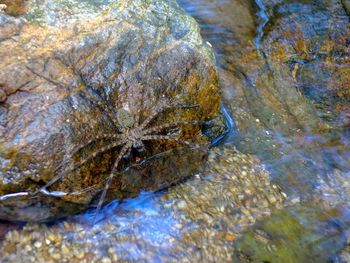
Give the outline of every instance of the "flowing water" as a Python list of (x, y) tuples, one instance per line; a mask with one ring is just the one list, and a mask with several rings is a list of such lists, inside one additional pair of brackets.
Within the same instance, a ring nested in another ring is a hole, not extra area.
[[(11, 247), (16, 240), (26, 237), (26, 242), (42, 242), (38, 247), (55, 244), (47, 256), (43, 251), (42, 258), (49, 256), (59, 259), (78, 260), (82, 258), (98, 259), (108, 262), (120, 260), (157, 262), (161, 261), (212, 262), (310, 262), (350, 262), (346, 245), (350, 236), (349, 226), (350, 220), (348, 206), (350, 199), (350, 149), (349, 114), (345, 105), (339, 110), (338, 100), (343, 98), (326, 96), (317, 77), (326, 81), (338, 81), (326, 67), (320, 76), (314, 64), (314, 57), (320, 56), (321, 52), (312, 54), (313, 58), (291, 52), (291, 57), (285, 64), (291, 69), (290, 78), (298, 80), (289, 82), (283, 77), (284, 69), (271, 60), (271, 42), (266, 34), (276, 35), (276, 25), (292, 12), (303, 15), (313, 11), (314, 17), (302, 17), (311, 21), (303, 25), (299, 25), (298, 15), (292, 16), (290, 26), (293, 30), (313, 23), (322, 28), (326, 27), (327, 10), (311, 1), (298, 1), (178, 0), (179, 4), (198, 21), (204, 39), (212, 45), (216, 53), (226, 112), (232, 116), (230, 123), (232, 130), (224, 144), (211, 152), (207, 170), (168, 190), (155, 193), (142, 193), (139, 197), (121, 202), (115, 201), (104, 207), (95, 226), (89, 225), (94, 215), (92, 211), (49, 226), (27, 225), (18, 232), (10, 232), (4, 242), (3, 248)], [(15, 259), (21, 253), (12, 251), (6, 259)], [(299, 39), (294, 46), (300, 49), (305, 49)], [(347, 67), (348, 64), (336, 62), (337, 66)], [(302, 29), (305, 39), (309, 29)], [(306, 53), (312, 53), (309, 47)], [(23, 250), (27, 249), (23, 242)]]

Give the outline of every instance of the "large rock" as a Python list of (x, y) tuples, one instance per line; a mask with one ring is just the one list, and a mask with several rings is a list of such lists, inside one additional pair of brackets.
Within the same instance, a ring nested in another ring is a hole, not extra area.
[[(107, 4), (103, 1), (17, 1), (24, 6), (18, 18), (0, 12), (0, 220), (48, 221), (84, 210), (98, 198), (120, 149), (116, 147), (97, 156), (71, 172), (70, 167), (93, 155), (94, 151), (112, 144), (114, 140), (101, 140), (97, 143), (87, 143), (102, 134), (117, 134), (125, 124), (134, 122), (129, 116), (139, 117), (141, 122), (152, 114), (160, 104), (175, 104), (175, 108), (159, 114), (150, 126), (185, 120), (208, 120), (219, 115), (220, 97), (213, 53), (208, 45), (202, 42), (197, 24), (179, 8), (175, 1), (123, 0)], [(175, 182), (194, 171), (205, 155), (202, 151), (173, 150), (180, 145), (167, 141), (152, 141), (145, 144), (146, 150), (141, 157), (147, 158), (161, 152), (168, 151), (157, 158), (153, 157), (148, 161), (116, 176), (107, 199), (133, 196), (141, 189), (158, 189)], [(180, 128), (180, 137), (198, 143), (205, 143), (209, 140), (202, 135), (200, 125)], [(129, 157), (121, 161), (119, 168), (127, 167), (141, 156), (134, 150)], [(31, 195), (59, 174), (61, 178), (47, 189), (51, 192)], [(86, 146), (72, 155), (79, 145)], [(192, 162), (188, 164), (188, 158), (192, 158)], [(124, 113), (124, 120), (119, 114)]]

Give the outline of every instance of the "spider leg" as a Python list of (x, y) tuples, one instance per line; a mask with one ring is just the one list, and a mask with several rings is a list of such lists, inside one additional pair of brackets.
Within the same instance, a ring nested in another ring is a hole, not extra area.
[(125, 158), (129, 158), (132, 150), (132, 147), (129, 147), (129, 148), (125, 154), (122, 156)]
[(86, 147), (91, 144), (100, 140), (109, 139), (114, 139), (114, 140), (118, 139), (122, 139), (122, 134), (101, 134), (103, 135), (98, 135), (84, 143), (76, 147), (75, 148), (70, 155), (71, 156), (72, 156), (82, 149)]
[(148, 116), (142, 124), (140, 124), (140, 129), (144, 129), (157, 115), (169, 109), (180, 106), (181, 106), (182, 109), (196, 108), (200, 105), (184, 105), (182, 101), (178, 101), (170, 103), (166, 103), (166, 101), (160, 101), (156, 107), (155, 108), (154, 112), (149, 116)]
[(58, 86), (67, 90), (69, 90), (69, 85), (65, 83), (55, 80), (52, 79), (38, 72), (37, 72), (31, 68), (27, 66), (25, 66), (30, 72), (39, 77), (55, 85), (56, 86)]
[[(103, 135), (99, 135), (76, 147), (74, 149), (69, 155), (69, 157), (66, 157), (62, 163), (56, 170), (59, 169), (66, 164), (72, 159), (75, 154), (76, 154), (81, 150), (91, 144), (98, 141), (98, 140), (111, 139), (121, 139), (122, 136), (119, 134), (101, 134)], [(74, 171), (76, 169), (75, 167)]]
[[(115, 127), (115, 128), (119, 128), (120, 126), (118, 122), (114, 116), (115, 115), (113, 112), (113, 107), (112, 110), (109, 106), (105, 104), (100, 101), (98, 101), (88, 92), (86, 88), (85, 88), (81, 94), (82, 96), (82, 93), (91, 101), (97, 104), (97, 105), (102, 111), (107, 113), (107, 117), (111, 120)], [(74, 65), (75, 64), (73, 59), (70, 54), (68, 57), (68, 64), (60, 59), (61, 58), (58, 58), (65, 66), (72, 70), (72, 71), (74, 75), (79, 77), (80, 81), (84, 86), (85, 87), (90, 87), (84, 76)], [(93, 51), (87, 55), (88, 57), (95, 52)], [(96, 93), (98, 93), (92, 88), (90, 88)], [(99, 93), (98, 96), (99, 97), (100, 97)], [(86, 66), (85, 64), (83, 67)]]
[(170, 140), (178, 142), (178, 143), (186, 145), (193, 148), (198, 148), (196, 149), (202, 148), (201, 145), (189, 142), (185, 140), (179, 138), (175, 136), (167, 135), (143, 135), (141, 139), (142, 141), (153, 140)]
[(100, 100), (98, 100), (91, 95), (86, 89), (83, 89), (83, 92), (79, 94), (82, 96), (84, 96), (89, 100), (93, 102), (93, 103), (97, 105), (97, 106), (102, 112), (106, 113), (107, 117), (111, 120), (117, 131), (120, 127), (120, 126), (117, 120), (114, 116), (115, 115), (108, 105), (107, 105)]
[[(68, 170), (63, 171), (57, 175), (52, 179), (44, 186), (38, 190), (33, 193), (33, 195), (35, 195), (42, 191), (51, 186), (62, 178), (64, 173), (70, 173), (72, 172), (83, 165), (90, 160), (96, 157), (97, 155), (107, 151), (114, 148), (122, 145), (126, 143), (126, 139), (121, 141), (112, 143), (113, 144), (104, 147), (94, 152), (89, 156), (78, 163), (74, 165), (74, 164), (69, 167)], [(58, 169), (67, 163), (67, 159), (68, 161), (70, 159), (68, 158), (56, 169)]]
[[(111, 110), (105, 104), (100, 101), (95, 99), (91, 94), (86, 91), (86, 87), (85, 89), (84, 87), (83, 92), (86, 98), (93, 102), (97, 104), (97, 105), (102, 111), (107, 113), (108, 118), (111, 119), (115, 127), (117, 128), (121, 125), (119, 125), (117, 120), (113, 116), (113, 114)], [(70, 85), (53, 79), (42, 74), (38, 72), (27, 66), (26, 67), (27, 69), (35, 75), (45, 80), (54, 85), (65, 89), (69, 92), (69, 87)], [(84, 81), (80, 75), (79, 74), (80, 79), (84, 84)]]
[(110, 187), (112, 182), (115, 175), (114, 173), (115, 171), (118, 167), (119, 163), (123, 157), (126, 152), (132, 147), (132, 142), (127, 142), (122, 148), (115, 162), (114, 163), (112, 170), (109, 176), (104, 189), (101, 196), (100, 197), (96, 210), (94, 219), (93, 224), (95, 224), (96, 220), (96, 216), (98, 215), (100, 211), (106, 196), (107, 192)]
[(184, 121), (174, 122), (157, 126), (146, 129), (143, 133), (144, 135), (148, 135), (155, 132), (159, 132), (165, 129), (179, 126), (192, 125), (200, 125), (208, 123), (208, 122), (197, 120), (193, 121)]
[(164, 102), (160, 102), (155, 108), (154, 112), (144, 120), (144, 122), (140, 124), (140, 129), (143, 130), (157, 115), (161, 113), (170, 108), (174, 107), (174, 105), (170, 104), (165, 104), (164, 106)]

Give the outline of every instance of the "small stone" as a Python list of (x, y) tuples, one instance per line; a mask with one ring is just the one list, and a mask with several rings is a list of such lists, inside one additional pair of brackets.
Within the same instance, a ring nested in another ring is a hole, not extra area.
[(64, 255), (69, 255), (70, 254), (70, 250), (69, 249), (66, 245), (62, 245), (61, 250)]
[(225, 240), (228, 241), (233, 241), (237, 238), (233, 235), (228, 233), (228, 234), (225, 235)]
[(61, 259), (61, 255), (58, 253), (55, 253), (51, 254), (51, 257), (55, 260), (60, 260)]
[(251, 193), (252, 193), (250, 189), (245, 189), (245, 194), (247, 195), (251, 195)]
[[(64, 224), (64, 226), (67, 230), (71, 230), (72, 228), (72, 226), (67, 222), (62, 223)], [(68, 119), (67, 121), (69, 121)]]
[(3, 12), (7, 7), (7, 5), (5, 4), (0, 4), (0, 12)]
[(182, 200), (177, 203), (177, 207), (181, 209), (185, 209), (187, 206), (186, 202)]
[(32, 251), (32, 247), (30, 245), (26, 245), (25, 248), (26, 251), (28, 252)]
[(85, 252), (84, 251), (79, 249), (80, 250), (75, 250), (74, 253), (75, 257), (79, 259), (83, 259), (85, 256)]
[(105, 257), (100, 261), (103, 263), (112, 263), (111, 259), (106, 257)]
[(277, 200), (274, 196), (270, 196), (269, 199), (270, 203), (274, 204), (278, 201)]
[(182, 228), (182, 225), (180, 224), (175, 224), (175, 228), (180, 229)]
[(55, 238), (53, 233), (50, 233), (47, 235), (47, 239), (51, 241), (54, 241)]
[(35, 247), (37, 248), (41, 248), (42, 244), (40, 241), (36, 241), (34, 244)]
[(114, 248), (110, 248), (109, 247), (108, 252), (110, 255), (114, 255), (115, 253), (115, 249)]

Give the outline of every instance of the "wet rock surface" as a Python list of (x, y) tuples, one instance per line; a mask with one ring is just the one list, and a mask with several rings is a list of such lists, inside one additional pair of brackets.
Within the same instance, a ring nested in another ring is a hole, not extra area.
[[(268, 219), (258, 222), (253, 228), (248, 230), (234, 245), (236, 252), (235, 262), (314, 262), (329, 262), (343, 248), (347, 241), (345, 235), (346, 229), (349, 225), (350, 221), (338, 209), (321, 210), (311, 206), (296, 206), (294, 207), (289, 207), (283, 210), (277, 211), (271, 215)], [(314, 224), (315, 220), (319, 224)]]
[[(196, 22), (182, 11), (175, 1), (59, 1), (33, 1), (25, 3), (26, 9), (16, 18), (10, 11), (13, 6), (0, 13), (0, 194), (0, 219), (13, 220), (45, 221), (76, 213), (85, 209), (96, 199), (99, 191), (103, 188), (120, 148), (106, 150), (95, 156), (94, 152), (117, 142), (112, 137), (91, 144), (91, 141), (107, 134), (116, 134), (122, 132), (122, 127), (142, 121), (164, 106), (174, 105), (174, 107), (159, 113), (148, 126), (152, 127), (177, 121), (208, 120), (219, 115), (220, 96), (213, 54), (209, 46), (202, 42)], [(170, 154), (168, 163), (165, 157), (154, 166), (150, 163), (131, 170), (128, 176), (119, 175), (111, 188), (113, 195), (106, 199), (132, 196), (141, 189), (160, 189), (192, 173), (197, 163), (201, 163), (205, 154), (193, 154), (189, 151), (183, 151), (180, 155)], [(167, 140), (145, 142), (146, 152), (141, 156), (134, 152), (120, 163), (120, 169), (135, 161), (180, 146)], [(200, 125), (188, 125), (183, 127), (177, 127), (181, 138), (204, 144), (209, 140), (201, 134)], [(53, 194), (42, 193), (30, 195), (59, 174), (61, 179), (47, 189)], [(153, 179), (129, 180), (146, 172), (153, 175)], [(180, 168), (184, 161), (193, 155), (193, 162), (186, 166), (187, 172)], [(119, 118), (121, 109), (130, 120)], [(123, 134), (124, 138), (135, 135)], [(77, 169), (71, 171), (77, 163)]]

